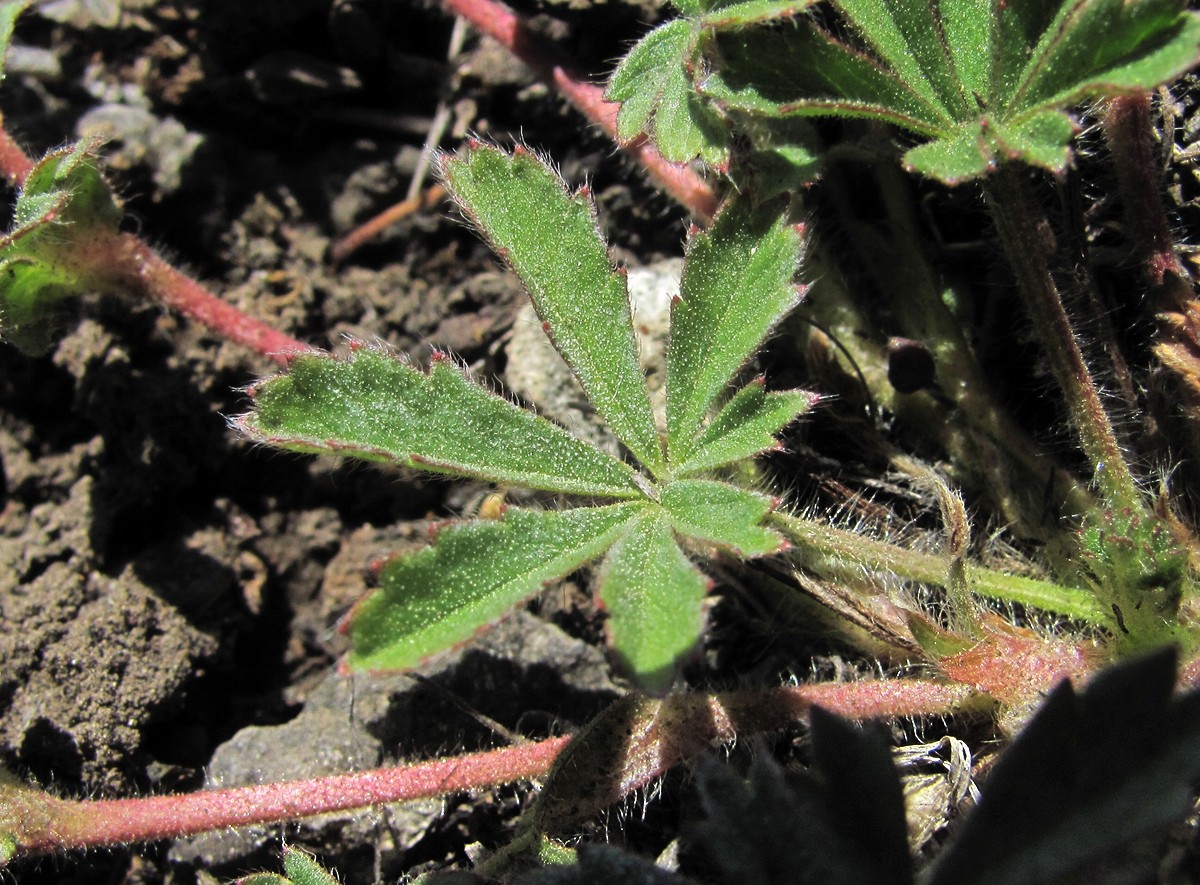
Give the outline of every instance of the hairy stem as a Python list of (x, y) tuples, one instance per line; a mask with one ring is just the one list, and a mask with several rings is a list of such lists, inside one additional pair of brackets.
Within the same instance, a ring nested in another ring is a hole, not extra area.
[(61, 800), (32, 789), (10, 786), (0, 789), (0, 833), (8, 832), (16, 844), (14, 853), (29, 854), (171, 838), (230, 827), (276, 822), (330, 812), (442, 795), (461, 790), (496, 785), (543, 774), (571, 738), (557, 737), (545, 741), (410, 765), (297, 781), (138, 799), (82, 801)]
[[(770, 519), (798, 546), (793, 554), (801, 565), (827, 578), (861, 578), (864, 572), (946, 587), (952, 576), (950, 556), (918, 552), (812, 520), (777, 511)], [(965, 579), (971, 592), (985, 597), (1023, 604), (1094, 623), (1107, 624), (1111, 617), (1090, 592), (1050, 582), (1018, 576), (970, 564), (964, 564)]]
[[(1111, 152), (1118, 179), (1125, 218), (1147, 276), (1155, 286), (1163, 286), (1166, 274), (1188, 279), (1176, 253), (1161, 195), (1161, 177), (1155, 161), (1153, 149), (1150, 98), (1146, 92), (1114, 97), (1108, 100), (1103, 121), (1105, 138)], [(1171, 132), (1163, 135), (1170, 141)]]
[[(584, 793), (589, 809), (599, 810), (663, 774), (667, 769), (725, 742), (782, 727), (806, 717), (814, 704), (849, 718), (944, 715), (989, 708), (991, 701), (966, 686), (926, 680), (877, 680), (831, 685), (789, 686), (761, 692), (676, 695), (660, 700), (630, 696), (619, 701), (574, 738), (563, 737), (411, 765), (298, 781), (139, 799), (64, 801), (0, 775), (0, 864), (15, 856), (170, 838), (231, 827), (285, 821), (312, 815), (440, 795), (546, 775), (553, 768)], [(611, 733), (633, 721), (640, 723), (638, 733), (624, 732), (626, 740), (608, 740)], [(599, 762), (606, 766), (602, 772), (579, 772), (579, 768)], [(555, 792), (553, 802), (566, 802), (569, 789)], [(569, 760), (555, 764), (569, 746)]]
[(1089, 371), (1050, 269), (1052, 247), (1048, 225), (1036, 208), (1022, 169), (1008, 164), (1004, 164), (985, 182), (985, 191), (1004, 249), (1012, 265), (1029, 318), (1057, 381), (1063, 392), (1084, 453), (1091, 463), (1102, 497), (1109, 508), (1144, 512), (1143, 500), (1101, 399), (1101, 393)]
[(230, 305), (166, 262), (142, 240), (130, 234), (123, 234), (118, 237), (116, 253), (121, 275), (133, 290), (201, 323), (226, 338), (286, 366), (296, 354), (314, 349)]
[[(223, 337), (240, 344), (285, 366), (294, 354), (313, 348), (228, 304), (194, 280), (171, 266), (143, 241), (132, 234), (118, 234), (93, 242), (62, 257), (75, 265), (81, 278), (93, 280), (115, 293), (130, 292), (158, 302), (205, 325)], [(0, 127), (0, 173), (12, 186), (21, 186), (33, 166), (33, 162)]]
[[(872, 393), (877, 401), (905, 419), (906, 425), (932, 437), (953, 462), (958, 483), (988, 497), (1017, 536), (1053, 540), (1065, 532), (1052, 514), (1085, 512), (1096, 505), (1093, 497), (1078, 479), (1046, 456), (999, 405), (973, 351), (960, 320), (946, 304), (922, 244), (914, 215), (910, 180), (892, 160), (881, 162), (875, 155), (861, 152), (862, 161), (869, 161), (874, 186), (886, 210), (885, 217), (864, 216), (847, 184), (851, 175), (862, 178), (862, 163), (845, 163), (825, 180), (843, 225), (856, 246), (860, 266), (871, 274), (902, 334), (927, 346), (935, 361), (937, 391), (896, 392), (890, 383)], [(868, 313), (870, 299), (847, 287), (844, 296), (854, 302), (859, 313)], [(864, 329), (873, 323), (864, 319)]]
[[(479, 30), (495, 39), (531, 69), (537, 77), (557, 90), (591, 121), (597, 125), (610, 137), (615, 139), (618, 104), (604, 101), (602, 88), (588, 83), (574, 74), (545, 42), (529, 29), (523, 18), (496, 0), (441, 0), (444, 9), (466, 19)], [(622, 146), (646, 171), (655, 184), (705, 223), (710, 222), (717, 209), (717, 197), (709, 185), (688, 167), (669, 163), (644, 137)]]
[[(1191, 457), (1179, 459), (1195, 463), (1200, 455), (1200, 346), (1200, 305), (1191, 279), (1179, 258), (1162, 198), (1161, 175), (1154, 156), (1150, 99), (1146, 93), (1110, 98), (1104, 118), (1104, 131), (1117, 173), (1126, 225), (1132, 236), (1139, 261), (1150, 284), (1158, 314), (1158, 339), (1153, 352), (1175, 378), (1185, 404), (1182, 416), (1174, 399), (1169, 409), (1157, 408), (1160, 426), (1176, 435), (1179, 449), (1190, 449)], [(1174, 146), (1174, 133), (1164, 130), (1164, 143)], [(1193, 556), (1194, 564), (1200, 567), (1200, 554)], [(1159, 404), (1152, 400), (1152, 408)]]

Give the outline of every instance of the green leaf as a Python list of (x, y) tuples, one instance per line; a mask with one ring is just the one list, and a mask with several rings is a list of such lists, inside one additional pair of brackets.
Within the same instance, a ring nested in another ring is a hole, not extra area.
[(772, 498), (712, 480), (676, 480), (659, 487), (660, 502), (670, 519), (670, 524), (679, 534), (727, 549), (742, 558), (773, 554), (785, 548), (786, 544), (779, 532), (759, 525), (776, 504)]
[(720, 33), (718, 43), (723, 66), (701, 82), (700, 89), (724, 107), (767, 116), (835, 116), (864, 117), (888, 121), (923, 135), (937, 135), (954, 122), (938, 104), (931, 102), (880, 62), (845, 46), (805, 21), (792, 30), (756, 29)]
[(608, 101), (622, 102), (617, 119), (617, 137), (626, 143), (642, 133), (651, 134), (661, 154), (672, 162), (687, 162), (698, 156), (707, 164), (718, 165), (728, 161), (728, 135), (723, 118), (697, 94), (690, 75), (698, 33), (689, 20), (679, 19), (665, 23), (645, 36), (622, 61), (611, 77), (605, 96)]
[(735, 463), (773, 449), (778, 445), (776, 434), (820, 400), (817, 395), (802, 391), (767, 392), (761, 377), (743, 387), (724, 407), (693, 443), (685, 459), (675, 467), (674, 474), (680, 478)]
[(658, 507), (642, 514), (612, 547), (602, 565), (598, 581), (598, 594), (608, 614), (607, 631), (612, 648), (644, 687), (654, 692), (669, 688), (680, 658), (694, 647), (703, 627), (703, 602), (710, 582), (690, 562), (674, 540), (666, 514)]
[(640, 498), (631, 467), (568, 434), (565, 430), (478, 386), (446, 357), (436, 357), (428, 375), (380, 350), (360, 346), (347, 361), (316, 353), (296, 356), (288, 373), (262, 383), (254, 389), (254, 411), (236, 420), (237, 427), (257, 440), (293, 450), (341, 455), (521, 486), (572, 493)]
[(699, 18), (699, 23), (705, 28), (728, 30), (794, 18), (815, 4), (818, 0), (746, 0), (746, 2), (732, 3), (706, 13)]
[(31, 170), (18, 197), (11, 232), (0, 240), (0, 335), (28, 353), (39, 353), (50, 343), (61, 320), (61, 301), (94, 290), (112, 291), (115, 282), (104, 275), (109, 268), (106, 262), (87, 261), (86, 256), (101, 244), (117, 235), (122, 213), (109, 186), (98, 171), (95, 140), (84, 140), (73, 146), (50, 152)]
[(286, 874), (294, 885), (338, 885), (337, 880), (317, 862), (315, 858), (307, 853), (288, 845), (284, 850), (284, 866)]
[(1007, 110), (1014, 115), (1033, 108), (1062, 107), (1094, 96), (1150, 88), (1184, 73), (1200, 59), (1200, 14), (1184, 11), (1178, 0), (1076, 0), (1041, 40), (1022, 76), (1022, 83), (1016, 90)]
[(1066, 165), (1074, 129), (1064, 112), (1085, 99), (1150, 88), (1179, 75), (1200, 61), (1200, 13), (1185, 11), (1180, 0), (1059, 0), (1045, 3), (986, 0), (835, 0), (834, 4), (866, 46), (867, 53), (841, 38), (839, 24), (815, 19), (791, 29), (751, 30), (732, 26), (719, 34), (713, 62), (719, 67), (700, 87), (725, 110), (766, 117), (822, 115), (875, 118), (936, 140), (908, 152), (906, 166), (951, 184), (988, 174), (1000, 162), (1020, 161), (1059, 173)]
[(945, 50), (949, 57), (952, 73), (957, 76), (960, 90), (966, 101), (960, 115), (979, 111), (979, 101), (990, 93), (992, 62), (991, 54), (985, 49), (991, 45), (992, 4), (995, 0), (940, 0), (937, 7), (937, 17)]
[(904, 163), (907, 168), (935, 178), (947, 184), (957, 184), (965, 180), (982, 177), (1002, 161), (1020, 161), (1055, 172), (1062, 172), (1069, 160), (1069, 143), (1076, 126), (1068, 116), (1056, 111), (1045, 111), (1007, 125), (987, 116), (961, 125), (949, 136), (936, 139), (912, 149), (905, 154)]
[(6, 0), (0, 3), (0, 80), (2, 80), (5, 73), (7, 51), (11, 43), (12, 36), (17, 18), (32, 4), (32, 0)]
[(744, 199), (724, 208), (710, 230), (692, 237), (681, 282), (681, 298), (672, 305), (671, 338), (667, 361), (667, 416), (668, 448), (672, 461), (686, 458), (708, 412), (741, 367), (760, 346), (772, 328), (800, 299), (792, 279), (799, 268), (802, 238), (797, 229), (784, 221), (773, 205), (752, 207)]
[(991, 68), (990, 87), (982, 93), (986, 98), (987, 108), (999, 111), (1006, 109), (1039, 40), (1055, 22), (1063, 17), (1074, 0), (1055, 0), (1043, 3), (1030, 2), (1012, 3), (1005, 0), (989, 0), (990, 44)]
[(570, 196), (558, 176), (529, 152), (521, 149), (510, 156), (494, 148), (475, 144), (459, 157), (445, 158), (443, 167), (446, 184), (463, 205), (464, 211), (521, 278), (549, 336), (612, 431), (641, 463), (657, 475), (663, 470), (663, 454), (637, 352), (624, 275), (614, 272), (597, 226), (593, 202), (585, 191)]
[(1057, 111), (1045, 111), (995, 126), (992, 134), (999, 152), (1008, 160), (1018, 159), (1025, 163), (1057, 173), (1064, 171), (1069, 161), (1069, 143), (1077, 128), (1072, 119), (1065, 114)]
[(873, 48), (881, 60), (926, 101), (941, 108), (947, 117), (957, 117), (969, 109), (961, 84), (955, 77), (938, 22), (928, 2), (888, 2), (884, 0), (836, 0), (835, 4)]
[(353, 669), (400, 670), (415, 667), (426, 657), (467, 640), (479, 629), (497, 620), (538, 591), (545, 582), (562, 577), (603, 554), (629, 527), (629, 523), (649, 505), (627, 503), (554, 512), (509, 508), (501, 520), (484, 520), (450, 526), (437, 531), (432, 546), (389, 561), (380, 572), (380, 590), (360, 602), (350, 615), (349, 630), (353, 645), (348, 662)]

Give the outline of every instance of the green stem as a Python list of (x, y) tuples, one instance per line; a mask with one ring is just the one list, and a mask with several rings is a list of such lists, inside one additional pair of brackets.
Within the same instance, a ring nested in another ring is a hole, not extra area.
[[(872, 391), (874, 399), (901, 417), (906, 427), (931, 437), (929, 441), (952, 460), (956, 481), (974, 494), (986, 497), (1017, 536), (1069, 545), (1057, 513), (1076, 514), (1094, 509), (1096, 501), (1083, 484), (1041, 450), (997, 402), (960, 321), (944, 300), (926, 254), (914, 215), (910, 181), (891, 156), (882, 161), (875, 152), (842, 148), (838, 154), (847, 157), (825, 181), (840, 220), (854, 244), (860, 265), (871, 275), (899, 334), (924, 343), (934, 357), (938, 390), (900, 394), (879, 374), (872, 375), (883, 387)], [(861, 178), (866, 165), (887, 214), (865, 217), (845, 183), (849, 173)], [(871, 309), (851, 286), (836, 296), (853, 299), (860, 315)], [(860, 328), (880, 327), (883, 323), (862, 321)]]
[(985, 192), (1006, 253), (1013, 268), (1028, 315), (1053, 372), (1064, 393), (1072, 421), (1078, 433), (1082, 450), (1093, 466), (1095, 477), (1106, 505), (1114, 510), (1127, 509), (1144, 513), (1143, 499), (1101, 400), (1101, 394), (1086, 364), (1050, 269), (1052, 246), (1047, 221), (1036, 208), (1025, 177), (1026, 170), (1004, 163), (985, 183)]
[[(802, 565), (826, 577), (862, 579), (864, 571), (880, 577), (888, 576), (946, 587), (951, 578), (951, 560), (947, 556), (914, 551), (812, 520), (777, 511), (770, 519), (797, 545), (796, 556)], [(1107, 624), (1111, 617), (1090, 592), (1046, 581), (1014, 575), (968, 563), (963, 570), (970, 591), (984, 597), (1023, 604), (1097, 624)]]

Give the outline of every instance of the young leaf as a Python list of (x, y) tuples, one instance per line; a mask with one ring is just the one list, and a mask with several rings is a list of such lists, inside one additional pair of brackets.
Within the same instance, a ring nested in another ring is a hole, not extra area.
[(288, 845), (284, 851), (284, 868), (293, 885), (338, 885), (337, 880), (317, 862), (315, 858), (305, 852)]
[(820, 399), (817, 395), (801, 391), (766, 392), (763, 378), (757, 378), (736, 393), (692, 444), (690, 452), (682, 464), (675, 466), (674, 474), (680, 478), (708, 471), (752, 457), (777, 447), (776, 434), (810, 408)]
[(742, 557), (754, 557), (778, 552), (785, 546), (782, 538), (777, 532), (759, 525), (776, 503), (767, 497), (712, 480), (678, 480), (663, 485), (660, 489), (660, 503), (669, 516), (671, 525), (679, 534), (725, 548)]
[(787, 224), (772, 205), (752, 207), (743, 199), (722, 210), (711, 230), (696, 235), (689, 245), (681, 286), (681, 298), (672, 305), (670, 346), (667, 361), (667, 419), (668, 449), (672, 462), (687, 460), (707, 413), (741, 367), (759, 347), (772, 328), (800, 299), (793, 282), (800, 263), (801, 235), (794, 226)]
[(88, 140), (48, 153), (29, 173), (16, 202), (12, 232), (0, 239), (0, 335), (26, 352), (36, 353), (46, 348), (59, 321), (61, 301), (89, 290), (111, 288), (111, 281), (98, 274), (93, 264), (72, 261), (117, 233), (122, 212), (97, 167), (96, 141)]
[(690, 74), (699, 33), (687, 19), (676, 19), (650, 32), (629, 53), (614, 72), (605, 93), (606, 100), (622, 103), (617, 119), (617, 137), (625, 143), (643, 133), (652, 133), (661, 154), (672, 162), (687, 162), (698, 156), (707, 164), (720, 165), (728, 160), (728, 134), (722, 117), (697, 94)]
[(294, 360), (289, 372), (255, 387), (255, 410), (237, 420), (236, 427), (259, 441), (299, 451), (337, 454), (539, 489), (625, 498), (640, 497), (631, 468), (547, 421), (478, 386), (447, 358), (435, 359), (428, 375), (377, 349), (361, 347), (346, 361), (319, 354), (302, 354)]
[(661, 510), (653, 507), (627, 526), (604, 560), (598, 580), (598, 594), (608, 614), (607, 631), (612, 648), (646, 688), (655, 691), (669, 689), (679, 659), (695, 645), (703, 627), (703, 601), (710, 583), (686, 557), (672, 536), (670, 522)]
[[(354, 669), (397, 670), (413, 668), (430, 655), (460, 643), (537, 592), (545, 582), (561, 577), (603, 554), (623, 534), (645, 505), (625, 503), (560, 511), (538, 511), (510, 508), (501, 520), (484, 520), (450, 526), (437, 531), (432, 546), (387, 562), (380, 574), (380, 589), (359, 603), (351, 613), (349, 630), (354, 646), (347, 663)], [(698, 633), (698, 624), (693, 626), (692, 642)]]
[(443, 173), (447, 186), (462, 204), (464, 211), (521, 278), (546, 331), (581, 384), (595, 408), (633, 455), (655, 475), (662, 474), (662, 449), (639, 362), (624, 275), (614, 271), (598, 230), (592, 200), (584, 191), (570, 196), (558, 176), (528, 151), (519, 150), (511, 156), (489, 146), (473, 145), (461, 156), (443, 160)]

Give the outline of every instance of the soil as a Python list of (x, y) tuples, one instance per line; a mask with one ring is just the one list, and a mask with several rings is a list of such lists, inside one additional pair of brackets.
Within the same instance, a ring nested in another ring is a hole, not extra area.
[[(429, 667), (439, 691), (403, 678), (374, 681), (335, 675), (344, 646), (335, 623), (370, 584), (369, 563), (425, 539), (429, 520), (466, 513), (487, 489), (255, 449), (228, 429), (226, 418), (247, 407), (240, 389), (273, 368), (263, 360), (153, 305), (98, 297), (85, 299), (51, 352), (34, 358), (0, 347), (0, 754), (11, 769), (66, 796), (124, 796), (342, 770), (494, 743), (498, 738), (458, 710), (454, 698), (531, 737), (580, 724), (618, 694), (598, 645), (598, 621), (587, 594), (570, 582), (465, 650)], [(453, 21), (430, 5), (362, 0), (292, 0), (256, 3), (58, 0), (22, 17), (0, 102), (6, 125), (33, 155), (85, 134), (103, 135), (109, 174), (125, 200), (129, 226), (232, 303), (315, 346), (344, 349), (347, 337), (381, 340), (421, 361), (435, 345), (454, 351), (483, 375), (502, 375), (505, 340), (523, 295), (482, 244), (442, 205), (401, 222), (337, 268), (327, 258), (331, 240), (405, 196), (439, 103), (451, 113), (440, 144), (451, 150), (468, 131), (506, 144), (521, 139), (554, 157), (569, 182), (591, 181), (619, 258), (642, 263), (677, 253), (685, 231), (682, 213), (646, 186), (628, 163), (495, 45), (470, 37), (461, 55), (447, 62)], [(351, 882), (390, 881), (416, 869), (466, 861), (467, 846), (502, 844), (520, 788), (246, 834), (22, 862), (10, 868), (20, 882), (198, 882), (276, 866), (280, 838), (308, 843)], [(649, 14), (636, 6), (571, 4), (531, 12), (584, 68), (600, 75)]]

